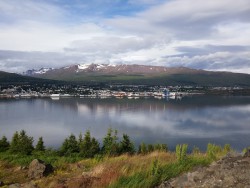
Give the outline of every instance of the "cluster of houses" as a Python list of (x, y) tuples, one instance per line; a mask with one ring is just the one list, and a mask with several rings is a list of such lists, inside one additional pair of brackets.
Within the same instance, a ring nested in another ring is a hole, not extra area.
[(169, 88), (155, 88), (145, 91), (142, 90), (138, 91), (134, 91), (130, 89), (131, 90), (124, 91), (120, 89), (114, 90), (113, 88), (111, 89), (97, 89), (82, 87), (75, 88), (70, 90), (70, 91), (62, 87), (58, 89), (58, 88), (54, 89), (50, 88), (42, 89), (32, 88), (28, 88), (24, 89), (20, 87), (12, 86), (14, 87), (1, 89), (0, 92), (0, 98), (44, 98), (44, 97), (56, 99), (57, 98), (81, 97), (104, 98), (112, 97), (121, 98), (125, 97), (130, 98), (145, 98), (149, 97), (164, 98), (168, 97), (171, 98), (181, 97), (181, 96), (189, 94), (188, 92), (179, 92), (171, 90), (171, 92)]

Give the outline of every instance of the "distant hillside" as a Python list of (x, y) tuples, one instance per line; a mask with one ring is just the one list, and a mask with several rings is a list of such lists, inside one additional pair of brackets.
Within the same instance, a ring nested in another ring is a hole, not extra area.
[(13, 73), (9, 73), (1, 71), (0, 72), (0, 84), (6, 84), (4, 85), (13, 84), (27, 84), (44, 83), (54, 83), (54, 82), (58, 83), (58, 81), (53, 80), (49, 80), (40, 78), (36, 78), (27, 76), (23, 76), (18, 74)]
[(74, 65), (57, 69), (46, 69), (46, 71), (33, 71), (32, 76), (36, 77), (56, 80), (60, 80), (83, 83), (88, 84), (88, 83), (95, 84), (101, 83), (116, 84), (128, 84), (161, 85), (190, 85), (213, 86), (250, 86), (250, 74), (244, 74), (225, 72), (218, 72), (199, 70), (182, 67), (170, 68), (159, 66), (133, 65), (121, 65), (99, 64), (84, 64), (82, 65)]

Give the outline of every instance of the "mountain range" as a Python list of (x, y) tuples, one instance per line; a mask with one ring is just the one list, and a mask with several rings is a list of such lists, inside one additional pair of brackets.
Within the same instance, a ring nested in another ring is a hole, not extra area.
[[(132, 64), (134, 65), (119, 64), (121, 65), (105, 64), (79, 64), (60, 68), (42, 68), (38, 70), (33, 69), (29, 70), (24, 73), (25, 76), (21, 79), (29, 79), (39, 78), (52, 80), (63, 81), (86, 84), (123, 84), (146, 85), (183, 85), (216, 86), (243, 86), (250, 87), (250, 75), (246, 74), (226, 72), (220, 72), (200, 70), (183, 67), (172, 67), (140, 65)], [(3, 78), (2, 73), (0, 73), (0, 82)], [(12, 76), (8, 76), (9, 79)]]
[(27, 74), (30, 76), (47, 79), (68, 81), (72, 82), (95, 83), (129, 84), (133, 84), (138, 85), (138, 84), (149, 85), (190, 85), (213, 86), (250, 86), (250, 75), (246, 74), (235, 73), (227, 72), (220, 72), (200, 70), (183, 67), (169, 67), (159, 66), (139, 65), (135, 64), (131, 65), (122, 64), (118, 65), (108, 64), (90, 64), (79, 64), (60, 68), (56, 69), (50, 68), (44, 68), (39, 70), (27, 71), (33, 74)]

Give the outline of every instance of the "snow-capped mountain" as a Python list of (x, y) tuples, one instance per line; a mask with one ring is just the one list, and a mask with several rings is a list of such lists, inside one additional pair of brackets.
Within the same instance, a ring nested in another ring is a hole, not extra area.
[(44, 74), (49, 71), (54, 70), (53, 68), (41, 68), (38, 70), (34, 69), (28, 70), (22, 74), (30, 76), (38, 74), (39, 75), (40, 74)]
[(121, 64), (116, 65), (110, 64), (95, 64), (78, 64), (70, 66), (59, 68), (44, 68), (37, 70), (29, 70), (26, 75), (33, 76), (33, 77), (49, 79), (54, 80), (67, 81), (79, 83), (86, 83), (90, 84), (107, 83), (123, 84), (152, 85), (184, 85), (221, 86), (229, 85), (236, 86), (234, 85), (244, 86), (249, 85), (250, 81), (250, 76), (246, 74), (241, 74), (225, 72), (217, 72), (193, 69), (184, 67), (171, 67), (157, 66), (139, 65), (135, 64), (131, 65)]
[(184, 67), (170, 68), (165, 67), (161, 66), (157, 66), (139, 65), (135, 64), (131, 65), (121, 64), (116, 65), (114, 64), (95, 64), (91, 63), (93, 64), (79, 64), (60, 68), (56, 69), (50, 68), (43, 68), (39, 70), (27, 70), (26, 75), (38, 76), (42, 74), (48, 75), (55, 74), (69, 74), (67, 73), (76, 74), (86, 73), (105, 74), (149, 74), (164, 73), (168, 73), (188, 71), (191, 72), (195, 70), (193, 69), (189, 69)]

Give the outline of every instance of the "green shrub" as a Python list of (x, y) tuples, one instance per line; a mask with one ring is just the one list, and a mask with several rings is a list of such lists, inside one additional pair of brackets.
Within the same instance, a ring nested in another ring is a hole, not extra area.
[(103, 141), (102, 152), (104, 155), (113, 156), (117, 155), (119, 152), (119, 147), (117, 134), (118, 134), (117, 130), (114, 131), (110, 128), (109, 128), (107, 133), (105, 137), (104, 136)]
[(243, 149), (243, 155), (244, 155), (250, 150), (250, 146)]
[(232, 150), (230, 144), (225, 144), (223, 150), (223, 151), (227, 153), (231, 151)]
[(3, 152), (8, 150), (10, 146), (10, 145), (6, 137), (7, 136), (3, 136), (1, 140), (0, 141), (0, 152)]
[(168, 150), (167, 144), (155, 144), (154, 147), (154, 151), (160, 151), (167, 152)]
[(91, 138), (90, 132), (89, 130), (87, 131), (86, 132), (84, 136), (84, 138), (83, 139), (80, 133), (79, 137), (79, 141), (78, 139), (79, 144), (80, 156), (87, 158), (95, 157), (93, 156), (97, 154), (98, 154), (100, 150), (99, 142), (93, 137)]
[(188, 145), (187, 144), (183, 144), (181, 145), (177, 145), (176, 148), (176, 154), (178, 162), (183, 162), (187, 157), (187, 153)]
[(207, 148), (207, 153), (208, 157), (212, 160), (215, 160), (216, 159), (216, 155), (220, 152), (222, 151), (222, 150), (221, 146), (216, 145), (214, 144), (208, 143)]
[(194, 154), (199, 154), (201, 152), (199, 148), (195, 146), (194, 145), (192, 152)]
[(152, 162), (151, 167), (150, 174), (154, 176), (158, 174), (159, 174), (159, 163), (158, 159), (156, 159)]
[(143, 141), (139, 146), (138, 150), (138, 154), (147, 154), (148, 153), (148, 149), (145, 143)]
[(41, 137), (39, 137), (39, 139), (35, 148), (36, 151), (45, 151), (45, 146), (44, 145), (43, 138)]
[(72, 134), (67, 138), (65, 139), (61, 147), (60, 152), (63, 156), (64, 155), (68, 156), (73, 154), (74, 153), (79, 153), (79, 145), (77, 141), (75, 136)]
[(33, 137), (31, 137), (27, 136), (25, 131), (23, 130), (19, 132), (21, 133), (15, 132), (12, 138), (12, 140), (10, 146), (10, 152), (13, 153), (18, 153), (26, 155), (30, 155), (33, 150), (34, 150), (33, 143)]
[(119, 154), (127, 153), (129, 154), (133, 154), (135, 153), (135, 149), (134, 145), (131, 141), (129, 136), (127, 134), (123, 134), (123, 138), (120, 143), (119, 146)]

